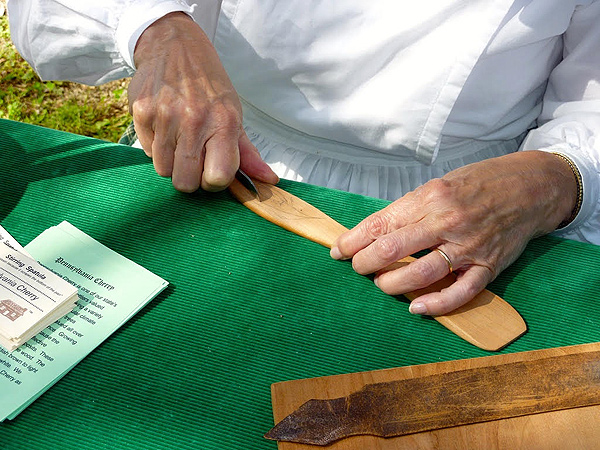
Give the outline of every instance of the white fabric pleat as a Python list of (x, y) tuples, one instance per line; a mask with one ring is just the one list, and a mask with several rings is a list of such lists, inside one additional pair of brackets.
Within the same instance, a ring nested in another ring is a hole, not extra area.
[(281, 178), (292, 180), (389, 200), (394, 200), (431, 179), (440, 177), (452, 170), (470, 163), (507, 154), (518, 150), (522, 137), (500, 141), (470, 141), (447, 148), (441, 148), (436, 162), (428, 166), (422, 164), (410, 156), (393, 156), (368, 149), (310, 136), (299, 132), (278, 122), (244, 103), (245, 130), (250, 139), (259, 150), (263, 158)]

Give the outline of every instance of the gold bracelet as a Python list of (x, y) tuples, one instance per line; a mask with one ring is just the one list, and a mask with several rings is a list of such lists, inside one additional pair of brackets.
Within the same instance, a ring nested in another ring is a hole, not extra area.
[(583, 200), (583, 186), (582, 177), (580, 172), (575, 163), (568, 157), (560, 153), (553, 152), (551, 153), (559, 157), (567, 163), (571, 169), (576, 180), (577, 186), (577, 198), (576, 203), (569, 218), (563, 221), (558, 225), (557, 229), (561, 229), (565, 227), (571, 223), (575, 218), (578, 214), (581, 208)]

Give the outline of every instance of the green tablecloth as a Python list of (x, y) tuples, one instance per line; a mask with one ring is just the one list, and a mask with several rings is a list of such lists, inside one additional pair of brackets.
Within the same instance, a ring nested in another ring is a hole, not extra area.
[[(380, 293), (368, 278), (353, 273), (350, 263), (331, 260), (325, 248), (303, 239), (260, 218), (235, 201), (227, 192), (185, 194), (174, 191), (169, 180), (156, 176), (150, 161), (140, 150), (74, 135), (8, 121), (0, 121), (0, 146), (2, 154), (2, 181), (0, 185), (0, 222), (23, 245), (47, 228), (66, 220), (109, 247), (171, 282), (167, 289), (12, 422), (0, 423), (0, 449), (253, 449), (276, 449), (276, 444), (261, 437), (272, 425), (270, 385), (278, 381), (490, 355), (455, 336), (432, 319), (409, 315), (406, 301)], [(502, 352), (513, 352), (599, 341), (600, 337), (600, 247), (547, 237), (533, 241), (521, 258), (489, 287), (516, 307), (528, 322), (529, 332)], [(383, 201), (282, 180), (281, 186), (349, 226), (387, 204)]]

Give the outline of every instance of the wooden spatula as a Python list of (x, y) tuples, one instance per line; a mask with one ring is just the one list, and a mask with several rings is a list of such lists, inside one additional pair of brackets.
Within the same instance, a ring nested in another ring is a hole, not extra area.
[[(251, 192), (238, 181), (234, 180), (230, 187), (230, 191), (241, 203), (260, 216), (284, 228), (321, 245), (330, 248), (338, 237), (348, 229), (318, 209), (295, 196), (275, 186), (254, 180), (258, 194)], [(448, 314), (433, 318), (460, 337), (482, 349), (490, 351), (497, 351), (518, 338), (527, 330), (524, 320), (512, 306), (488, 290), (484, 290), (468, 303)], [(405, 294), (410, 301), (428, 292), (438, 291), (452, 284), (456, 279), (454, 274), (450, 274), (427, 288)], [(394, 264), (407, 264), (416, 258), (407, 257)]]

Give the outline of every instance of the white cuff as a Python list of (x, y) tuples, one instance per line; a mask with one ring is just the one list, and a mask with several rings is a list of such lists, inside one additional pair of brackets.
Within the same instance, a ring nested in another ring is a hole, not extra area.
[(169, 13), (178, 11), (187, 13), (203, 30), (212, 41), (216, 31), (217, 22), (221, 4), (221, 0), (203, 0), (201, 5), (198, 9), (196, 4), (189, 4), (182, 0), (136, 0), (125, 10), (119, 21), (115, 34), (117, 46), (125, 62), (135, 71), (135, 66), (133, 58), (135, 47), (140, 36), (152, 23)]

